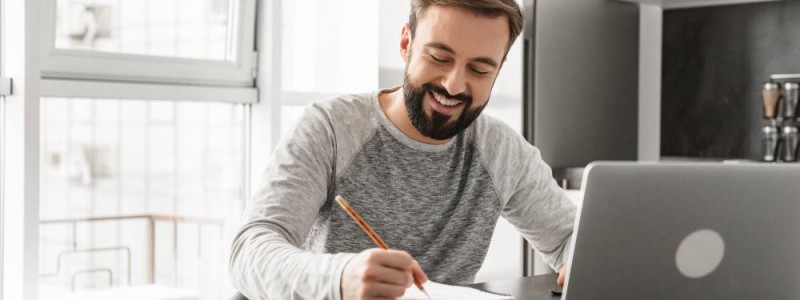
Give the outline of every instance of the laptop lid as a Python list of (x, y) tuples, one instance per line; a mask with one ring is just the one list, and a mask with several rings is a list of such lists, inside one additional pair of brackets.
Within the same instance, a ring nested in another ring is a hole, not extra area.
[(591, 164), (587, 169), (584, 180), (584, 201), (578, 213), (570, 268), (565, 287), (564, 300), (602, 299), (800, 299), (800, 164), (645, 163), (602, 162)]

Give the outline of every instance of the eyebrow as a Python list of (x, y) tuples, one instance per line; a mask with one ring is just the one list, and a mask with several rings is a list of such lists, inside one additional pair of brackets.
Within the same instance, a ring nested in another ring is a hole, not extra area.
[[(425, 43), (425, 47), (430, 47), (439, 49), (448, 52), (455, 55), (455, 51), (447, 45), (442, 43), (436, 42), (431, 42), (426, 44)], [(478, 57), (471, 60), (486, 64), (496, 68), (498, 67), (498, 63), (494, 60), (488, 57)]]

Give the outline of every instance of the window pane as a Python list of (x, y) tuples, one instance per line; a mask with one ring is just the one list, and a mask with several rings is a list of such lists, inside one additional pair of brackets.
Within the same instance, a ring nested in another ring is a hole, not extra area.
[(122, 100), (107, 99), (44, 98), (41, 105), (40, 276), (40, 299), (225, 299), (234, 293), (227, 276), (227, 257), (229, 235), (234, 232), (243, 208), (244, 188), (245, 105), (221, 103)]
[(281, 108), (281, 122), (280, 126), (281, 130), (281, 137), (284, 138), (290, 136), (291, 132), (296, 126), (300, 118), (307, 107), (306, 105), (283, 105)]
[(283, 11), (282, 30), (282, 63), (281, 74), (283, 90), (296, 92), (341, 93), (366, 92), (378, 88), (378, 0), (351, 0), (345, 1), (315, 0), (282, 1)]
[(238, 22), (237, 12), (239, 0), (57, 0), (56, 11), (55, 46), (62, 49), (77, 49), (119, 53), (216, 60), (235, 61), (235, 35)]
[(503, 121), (520, 134), (522, 133), (522, 117), (523, 101), (522, 97), (523, 85), (523, 60), (522, 41), (518, 40), (511, 48), (496, 81), (492, 91), (490, 100), (484, 111), (485, 114), (491, 115)]

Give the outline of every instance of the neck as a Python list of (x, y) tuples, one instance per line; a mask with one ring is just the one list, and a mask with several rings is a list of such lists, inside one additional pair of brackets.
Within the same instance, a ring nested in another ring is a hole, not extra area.
[(408, 115), (405, 104), (403, 91), (402, 87), (391, 92), (379, 94), (379, 101), (381, 109), (391, 122), (403, 133), (410, 138), (416, 141), (428, 144), (441, 144), (446, 142), (449, 140), (438, 140), (422, 135), (412, 123)]

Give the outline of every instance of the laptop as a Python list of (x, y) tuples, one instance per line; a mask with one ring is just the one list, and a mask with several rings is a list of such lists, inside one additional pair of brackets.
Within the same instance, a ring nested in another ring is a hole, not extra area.
[(668, 163), (603, 162), (590, 164), (584, 176), (584, 200), (577, 216), (570, 267), (562, 299), (571, 300), (600, 299), (800, 299), (800, 164), (722, 163)]

